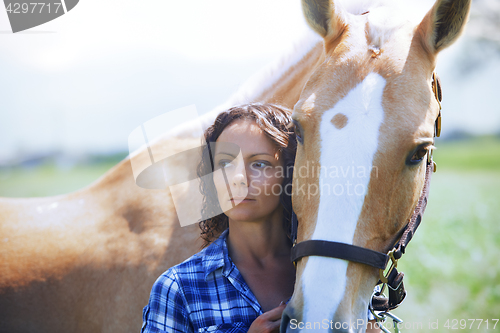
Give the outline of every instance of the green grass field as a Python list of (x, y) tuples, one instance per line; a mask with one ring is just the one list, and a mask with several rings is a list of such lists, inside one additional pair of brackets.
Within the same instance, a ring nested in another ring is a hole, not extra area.
[[(405, 273), (405, 285), (408, 292), (407, 299), (394, 313), (405, 320), (403, 332), (500, 332), (500, 323), (493, 329), (496, 319), (500, 319), (500, 225), (499, 221), (500, 209), (500, 137), (481, 137), (476, 139), (448, 142), (437, 142), (434, 157), (439, 167), (432, 178), (430, 200), (422, 224), (397, 267)], [(0, 196), (42, 196), (66, 193), (90, 184), (115, 164), (117, 160), (99, 164), (81, 166), (59, 171), (54, 164), (31, 169), (0, 170)], [(488, 319), (488, 330), (485, 324)]]
[(48, 162), (35, 167), (0, 168), (0, 196), (7, 197), (40, 197), (64, 194), (80, 189), (92, 183), (124, 158), (127, 154), (116, 154), (118, 155), (100, 159), (98, 162), (77, 165), (60, 167), (54, 162)]

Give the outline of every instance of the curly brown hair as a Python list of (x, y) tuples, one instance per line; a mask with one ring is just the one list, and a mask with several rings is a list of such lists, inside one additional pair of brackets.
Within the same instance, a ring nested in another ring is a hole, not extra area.
[[(289, 129), (292, 123), (291, 110), (285, 107), (273, 104), (252, 103), (233, 107), (219, 114), (214, 123), (204, 133), (206, 144), (202, 149), (202, 158), (197, 170), (198, 176), (201, 181), (200, 190), (203, 195), (202, 220), (199, 224), (205, 247), (219, 237), (223, 231), (228, 228), (228, 217), (221, 212), (217, 197), (208, 193), (216, 193), (212, 177), (202, 177), (206, 175), (211, 174), (214, 170), (211, 147), (217, 140), (226, 127), (236, 120), (245, 119), (252, 119), (265, 134), (269, 138), (275, 143), (284, 162), (285, 176), (281, 188), (291, 188), (296, 150), (296, 144), (295, 133)], [(283, 190), (280, 196), (280, 201), (283, 207), (283, 227), (289, 237), (292, 212), (291, 191)]]

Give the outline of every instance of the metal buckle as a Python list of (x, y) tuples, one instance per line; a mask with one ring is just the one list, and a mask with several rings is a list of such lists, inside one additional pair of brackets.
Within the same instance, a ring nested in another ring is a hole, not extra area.
[(395, 249), (393, 249), (387, 254), (391, 260), (391, 265), (387, 273), (388, 274), (384, 274), (384, 270), (383, 269), (379, 269), (379, 278), (382, 283), (387, 284), (388, 282), (388, 277), (394, 268), (398, 267), (397, 266), (398, 258), (397, 260), (394, 256)]
[(378, 325), (380, 326), (379, 327), (383, 332), (388, 333), (392, 333), (386, 328), (385, 328), (383, 324), (384, 324), (387, 318), (388, 317), (392, 319), (393, 323), (394, 332), (396, 333), (400, 333), (399, 327), (398, 324), (403, 322), (403, 320), (391, 313), (387, 312), (381, 312), (376, 315), (374, 314), (375, 318), (376, 316), (377, 323), (382, 323)]
[(439, 108), (439, 113), (437, 118), (435, 122), (435, 135), (436, 137), (440, 137), (441, 129), (441, 108), (442, 110), (441, 102), (439, 97), (437, 76), (435, 72), (433, 72), (432, 77), (432, 89), (435, 96), (436, 101), (438, 102)]
[[(441, 129), (441, 112), (440, 110), (439, 113), (435, 123), (435, 135), (436, 137), (440, 137)], [(440, 109), (441, 110), (441, 105), (438, 101)]]
[[(380, 330), (386, 333), (392, 333), (383, 325), (386, 321), (388, 317), (392, 319), (393, 323), (393, 327), (395, 331), (395, 333), (400, 333), (399, 327), (398, 324), (403, 322), (403, 320), (391, 313), (387, 311), (383, 311), (376, 313), (374, 309), (372, 304), (373, 298), (377, 291), (374, 291), (370, 299), (369, 309), (375, 318), (377, 323)], [(385, 296), (386, 295), (382, 294), (383, 290), (383, 289), (377, 293), (381, 295), (385, 297)]]
[(432, 159), (433, 151), (433, 149), (429, 149), (428, 153), (427, 154), (427, 162), (428, 164), (431, 163), (433, 164), (433, 172), (435, 173), (437, 170), (437, 166), (436, 162)]
[[(297, 242), (297, 238), (296, 236), (293, 242), (292, 248), (296, 246)], [(295, 269), (297, 269), (297, 264), (296, 260), (292, 261), (293, 264)]]

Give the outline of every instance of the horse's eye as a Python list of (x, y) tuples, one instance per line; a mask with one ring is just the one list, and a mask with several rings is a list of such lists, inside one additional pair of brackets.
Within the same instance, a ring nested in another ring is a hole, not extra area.
[(421, 162), (426, 155), (429, 149), (429, 146), (425, 146), (417, 149), (409, 160), (410, 164), (417, 164)]
[(299, 142), (299, 143), (303, 144), (303, 137), (302, 130), (300, 125), (297, 121), (293, 120), (294, 126), (294, 130), (296, 137)]

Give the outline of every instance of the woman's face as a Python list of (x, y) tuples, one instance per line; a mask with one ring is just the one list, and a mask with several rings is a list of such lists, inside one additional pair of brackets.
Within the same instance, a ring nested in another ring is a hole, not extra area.
[[(284, 175), (283, 162), (276, 146), (252, 120), (237, 120), (226, 127), (217, 140), (214, 155), (214, 165), (217, 170), (213, 176), (219, 202), (221, 208), (232, 221), (255, 221), (267, 219), (277, 212), (281, 211), (282, 207), (279, 200), (283, 190), (282, 185)], [(234, 149), (237, 145), (241, 150)]]

